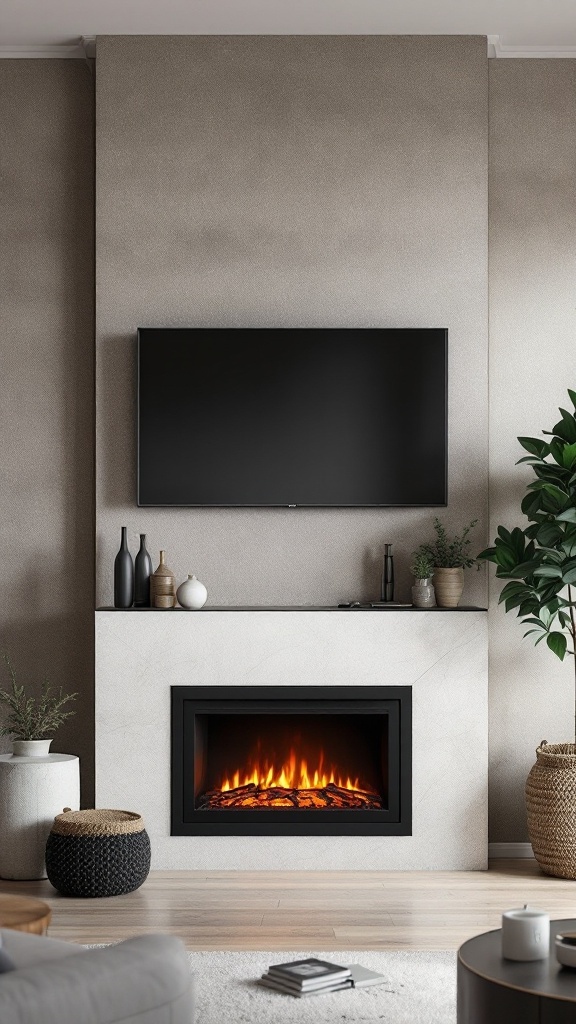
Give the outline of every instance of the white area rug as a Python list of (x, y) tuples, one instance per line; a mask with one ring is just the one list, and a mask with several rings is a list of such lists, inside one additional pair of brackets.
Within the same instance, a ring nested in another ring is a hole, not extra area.
[[(373, 1024), (456, 1024), (456, 954), (449, 952), (386, 952), (380, 951), (300, 952), (193, 952), (188, 954), (196, 979), (197, 1007), (195, 1024), (307, 1024)], [(384, 975), (387, 980), (386, 984), (362, 990), (345, 990), (329, 995), (300, 999), (265, 989), (255, 983), (269, 965), (302, 958), (313, 956), (341, 964), (359, 963)]]

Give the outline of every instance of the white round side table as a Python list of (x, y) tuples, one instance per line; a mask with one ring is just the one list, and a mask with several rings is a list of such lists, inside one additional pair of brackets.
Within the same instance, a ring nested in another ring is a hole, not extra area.
[(45, 856), (46, 841), (55, 816), (66, 808), (78, 811), (80, 795), (79, 758), (73, 755), (52, 754), (42, 757), (20, 757), (4, 753), (0, 758), (0, 877), (6, 879), (46, 879)]

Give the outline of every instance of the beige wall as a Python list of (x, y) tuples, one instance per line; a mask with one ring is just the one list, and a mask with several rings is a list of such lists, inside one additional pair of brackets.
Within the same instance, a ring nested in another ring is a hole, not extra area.
[[(569, 60), (505, 60), (490, 62), (490, 514), (492, 536), (498, 525), (527, 525), (518, 508), (527, 483), (533, 478), (526, 467), (513, 465), (524, 453), (515, 439), (519, 435), (538, 435), (557, 421), (557, 406), (570, 404), (565, 388), (576, 386), (576, 62)], [(496, 606), (501, 586), (491, 575), (490, 599), (491, 819), (490, 837), (494, 841), (522, 841), (526, 836), (523, 785), (540, 739), (559, 742), (573, 739), (574, 691), (572, 658), (562, 665), (543, 645), (534, 650), (517, 619)]]
[[(128, 525), (134, 551), (139, 530), (147, 532), (156, 563), (160, 546), (180, 579), (192, 570), (206, 583), (213, 604), (333, 604), (345, 598), (375, 598), (379, 591), (380, 559), (385, 541), (395, 542), (400, 598), (408, 595), (407, 557), (419, 541), (430, 534), (431, 510), (136, 509), (135, 504), (135, 330), (140, 325), (257, 326), (448, 326), (450, 333), (450, 503), (445, 517), (456, 528), (478, 515), (478, 543), (484, 541), (487, 507), (487, 64), (485, 39), (477, 37), (103, 37), (97, 41), (97, 603), (112, 603), (112, 565), (122, 525)], [(472, 603), (485, 604), (485, 574), (470, 573), (466, 598)]]
[[(0, 190), (0, 278), (3, 287), (0, 308), (0, 362), (1, 370), (0, 435), (3, 443), (0, 464), (0, 562), (1, 568), (0, 647), (10, 653), (21, 681), (48, 674), (53, 682), (80, 693), (77, 717), (59, 731), (53, 749), (82, 754), (84, 802), (92, 802), (93, 768), (93, 416), (93, 81), (89, 66), (77, 61), (1, 60), (0, 65), (0, 128), (2, 140), (2, 186)], [(2, 668), (0, 686), (8, 683)]]
[[(451, 521), (457, 524), (484, 507), (486, 491), (486, 125), (487, 73), (483, 41), (472, 39), (333, 39), (327, 40), (104, 39), (99, 42), (99, 251), (98, 530), (101, 603), (111, 600), (111, 566), (121, 524), (148, 530), (154, 549), (166, 543), (173, 566), (182, 576), (190, 566), (208, 582), (211, 602), (312, 603), (375, 593), (382, 542), (389, 538), (408, 553), (426, 512), (138, 510), (134, 505), (133, 332), (138, 323), (248, 323), (447, 324), (451, 331)], [(3, 589), (0, 640), (25, 675), (48, 669), (54, 680), (82, 692), (79, 717), (59, 734), (57, 748), (81, 752), (89, 793), (92, 756), (93, 405), (92, 290), (92, 78), (82, 62), (0, 61), (0, 108), (4, 160), (1, 202), (0, 279), (7, 284), (1, 307), (2, 432), (0, 541)], [(564, 401), (573, 363), (576, 265), (576, 67), (573, 61), (490, 61), (490, 529), (514, 521), (528, 473), (517, 466), (516, 434), (541, 431)], [(495, 606), (500, 585), (491, 584), (491, 840), (524, 840), (523, 782), (539, 740), (569, 738), (573, 714), (571, 669), (521, 639), (520, 625)], [(468, 599), (483, 601), (482, 577), (469, 576)]]

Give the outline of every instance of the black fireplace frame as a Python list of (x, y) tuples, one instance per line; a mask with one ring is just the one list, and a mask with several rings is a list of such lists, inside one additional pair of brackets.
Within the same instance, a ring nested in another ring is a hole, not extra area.
[[(412, 835), (412, 686), (305, 686), (171, 686), (171, 836), (211, 835), (264, 836), (309, 835), (322, 836), (350, 835), (407, 836)], [(381, 810), (324, 809), (219, 809), (199, 810), (194, 807), (194, 714), (246, 714), (251, 712), (261, 714), (295, 713), (316, 714), (387, 714), (389, 719), (388, 766), (389, 807)], [(185, 730), (188, 726), (193, 739), (185, 743)]]

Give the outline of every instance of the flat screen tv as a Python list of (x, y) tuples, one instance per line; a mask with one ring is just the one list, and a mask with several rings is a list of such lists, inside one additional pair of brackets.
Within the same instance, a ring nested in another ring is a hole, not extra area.
[(138, 331), (138, 505), (143, 506), (445, 506), (447, 498), (447, 329), (169, 329), (147, 328)]

